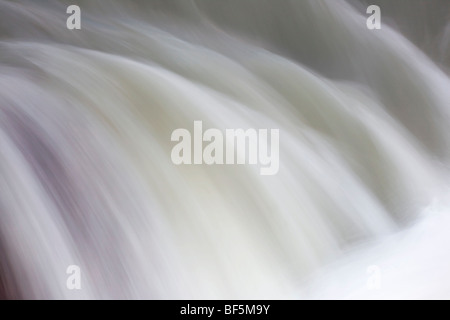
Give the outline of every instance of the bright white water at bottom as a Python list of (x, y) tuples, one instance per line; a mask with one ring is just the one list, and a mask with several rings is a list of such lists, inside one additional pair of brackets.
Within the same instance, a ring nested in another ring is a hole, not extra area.
[[(66, 30), (66, 11), (69, 1), (0, 1), (0, 296), (44, 299), (77, 298), (237, 299), (372, 298), (450, 298), (450, 269), (449, 134), (450, 80), (445, 70), (449, 54), (449, 26), (436, 35), (436, 50), (423, 51), (385, 23), (382, 30), (371, 31), (366, 28), (366, 17), (344, 1), (171, 1), (81, 1), (82, 30)], [(202, 120), (205, 128), (280, 129), (280, 169), (276, 176), (261, 176), (257, 165), (173, 165), (171, 133), (178, 128), (192, 129), (195, 120)], [(67, 290), (67, 266), (79, 265), (82, 272), (82, 290)], [(373, 270), (378, 271), (378, 288), (369, 287)]]

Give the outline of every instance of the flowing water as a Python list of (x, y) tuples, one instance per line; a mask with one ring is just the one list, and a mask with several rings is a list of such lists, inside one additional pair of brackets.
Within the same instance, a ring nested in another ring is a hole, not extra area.
[[(157, 299), (326, 298), (450, 298), (450, 204), (449, 200), (450, 120), (450, 5), (447, 1), (376, 1), (382, 9), (382, 30), (367, 30), (367, 1), (320, 0), (134, 1), (77, 1), (81, 9), (81, 30), (66, 29), (68, 1), (0, 1), (0, 298), (88, 299), (153, 298)], [(192, 131), (195, 120), (202, 120), (204, 128), (280, 129), (279, 174), (263, 177), (253, 165), (173, 165), (171, 133), (179, 127)], [(80, 266), (82, 290), (67, 290), (68, 265)], [(381, 284), (374, 290), (367, 284), (375, 267)]]

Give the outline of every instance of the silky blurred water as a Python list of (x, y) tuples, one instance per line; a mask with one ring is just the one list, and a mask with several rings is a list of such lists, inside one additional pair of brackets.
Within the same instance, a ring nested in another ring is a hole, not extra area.
[[(450, 104), (450, 4), (446, 1), (375, 1), (382, 9), (382, 30), (367, 30), (367, 1), (319, 0), (135, 1), (76, 1), (81, 9), (81, 30), (66, 29), (68, 1), (0, 1), (0, 298), (51, 299), (171, 299), (450, 298), (449, 174)], [(178, 128), (192, 129), (195, 120), (202, 120), (204, 128), (280, 129), (280, 168), (277, 175), (263, 177), (254, 165), (173, 165), (171, 133)], [(68, 290), (66, 269), (71, 264), (82, 268), (82, 290)], [(381, 287), (374, 291), (367, 287), (369, 266), (376, 266), (381, 272)]]

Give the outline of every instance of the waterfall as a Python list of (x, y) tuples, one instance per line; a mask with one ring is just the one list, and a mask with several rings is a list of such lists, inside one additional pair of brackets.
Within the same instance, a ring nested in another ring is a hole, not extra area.
[[(427, 11), (414, 0), (407, 17), (397, 13), (407, 3), (402, 1), (382, 11), (382, 30), (367, 29), (366, 1), (322, 0), (226, 0), (77, 1), (81, 11), (81, 30), (69, 30), (66, 26), (68, 1), (0, 1), (0, 298), (53, 299), (246, 299), (383, 298), (449, 298), (450, 238), (449, 166), (450, 154), (449, 4), (439, 0), (427, 1)], [(260, 175), (260, 167), (249, 164), (177, 165), (171, 161), (172, 131), (181, 128), (193, 131), (194, 121), (202, 121), (204, 129), (279, 129), (279, 171), (274, 175)], [(80, 266), (81, 290), (68, 290), (66, 269), (71, 265)], [(423, 23), (423, 34), (408, 35), (403, 18), (412, 25)], [(374, 290), (368, 288), (372, 270), (379, 272), (381, 287)], [(442, 19), (431, 26), (425, 15), (435, 13)]]

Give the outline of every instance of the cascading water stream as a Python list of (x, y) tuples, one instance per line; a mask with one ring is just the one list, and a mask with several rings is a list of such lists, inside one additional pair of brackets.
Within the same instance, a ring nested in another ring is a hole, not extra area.
[[(385, 23), (381, 30), (367, 30), (365, 16), (357, 10), (366, 3), (335, 0), (186, 1), (78, 1), (82, 14), (81, 30), (66, 29), (68, 1), (0, 1), (0, 297), (57, 299), (62, 298), (252, 299), (267, 298), (446, 298), (450, 296), (449, 205), (448, 201), (450, 144), (449, 23), (436, 30), (430, 46), (419, 48), (423, 39), (409, 39)], [(273, 176), (260, 175), (257, 165), (173, 165), (171, 133), (178, 128), (193, 130), (194, 121), (200, 120), (205, 128), (279, 129), (279, 172)], [(68, 265), (79, 265), (83, 273), (82, 290), (66, 289)], [(367, 267), (378, 266), (382, 272), (382, 290), (367, 290)], [(450, 8), (435, 0), (439, 15), (450, 17)]]

